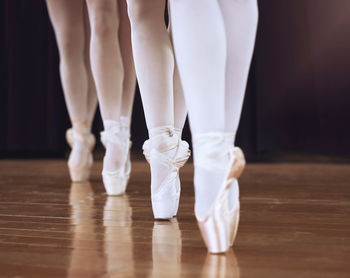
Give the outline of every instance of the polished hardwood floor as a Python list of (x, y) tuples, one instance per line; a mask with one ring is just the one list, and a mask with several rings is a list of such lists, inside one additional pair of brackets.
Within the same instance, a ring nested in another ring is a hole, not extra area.
[(193, 213), (192, 164), (187, 164), (182, 171), (182, 195), (178, 217), (169, 222), (153, 220), (150, 204), (148, 165), (143, 161), (135, 161), (127, 194), (121, 197), (107, 197), (104, 191), (100, 176), (102, 162), (95, 162), (91, 183), (70, 183), (64, 160), (0, 160), (0, 277), (168, 277), (270, 277), (308, 277), (350, 277), (350, 165), (342, 164), (249, 164), (240, 181), (241, 195), (241, 220), (235, 247), (225, 255), (209, 255), (201, 239)]

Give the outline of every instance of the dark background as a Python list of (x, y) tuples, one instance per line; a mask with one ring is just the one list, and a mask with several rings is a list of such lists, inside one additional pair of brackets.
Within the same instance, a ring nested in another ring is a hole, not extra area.
[[(305, 159), (311, 159), (318, 155), (322, 156), (347, 158), (350, 154), (350, 19), (350, 0), (259, 0), (260, 18), (256, 48), (250, 74), (240, 127), (237, 138), (237, 145), (242, 147), (250, 160), (267, 160), (273, 157), (277, 159), (289, 154), (302, 154)], [(68, 149), (64, 135), (70, 124), (64, 102), (58, 71), (58, 55), (54, 35), (49, 20), (44, 0), (1, 0), (0, 6), (0, 157), (63, 157)], [(132, 129), (133, 150), (140, 153), (143, 141), (148, 137), (139, 94), (137, 91), (134, 106)], [(93, 129), (96, 134), (103, 128), (98, 110)], [(190, 140), (188, 126), (185, 127), (185, 139)], [(96, 149), (102, 149), (100, 143)]]

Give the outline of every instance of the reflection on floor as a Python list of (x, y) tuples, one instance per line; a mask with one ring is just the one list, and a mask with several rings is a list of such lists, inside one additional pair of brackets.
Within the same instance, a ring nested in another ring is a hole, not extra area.
[(192, 165), (187, 165), (182, 172), (183, 187), (179, 215), (171, 221), (154, 221), (150, 205), (148, 165), (144, 162), (134, 162), (132, 175), (127, 194), (119, 197), (106, 197), (100, 178), (101, 163), (95, 163), (91, 182), (70, 184), (65, 161), (30, 161), (2, 160), (0, 164), (0, 277), (171, 277), (260, 277), (349, 277), (350, 231), (350, 165), (304, 164), (261, 164), (249, 165), (241, 180), (242, 211), (241, 220), (235, 247), (224, 256), (208, 255), (196, 225), (193, 213)]

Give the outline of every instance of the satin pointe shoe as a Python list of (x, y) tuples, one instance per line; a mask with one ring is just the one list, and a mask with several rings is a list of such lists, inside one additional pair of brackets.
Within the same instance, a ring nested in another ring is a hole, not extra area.
[(130, 156), (129, 151), (130, 153), (131, 142), (128, 135), (122, 132), (119, 122), (115, 122), (115, 124), (107, 130), (101, 132), (101, 141), (106, 149), (108, 143), (118, 144), (121, 148), (125, 150), (121, 159), (121, 166), (118, 170), (112, 171), (108, 171), (103, 168), (102, 175), (103, 181), (106, 191), (108, 195), (121, 195), (125, 193), (129, 179), (131, 169)]
[(120, 118), (121, 131), (123, 135), (123, 137), (127, 137), (129, 142), (128, 153), (127, 158), (125, 162), (124, 173), (124, 175), (127, 179), (127, 183), (129, 179), (131, 171), (131, 162), (130, 151), (132, 146), (132, 142), (130, 139), (130, 122), (129, 118), (122, 116)]
[[(68, 166), (71, 179), (74, 182), (84, 182), (89, 180), (91, 167), (93, 163), (92, 151), (95, 145), (95, 137), (88, 131), (88, 127), (80, 128), (79, 133), (76, 129), (71, 128), (66, 131), (66, 139), (69, 145), (72, 149), (68, 162)], [(79, 160), (75, 157), (79, 154)]]
[[(201, 134), (194, 137), (193, 144), (195, 152), (194, 161), (195, 168), (200, 167), (209, 171), (220, 172), (225, 174), (218, 194), (211, 207), (207, 216), (201, 219), (196, 215), (197, 220), (200, 231), (206, 245), (210, 253), (225, 253), (233, 244), (237, 232), (239, 219), (239, 190), (237, 180), (243, 171), (245, 164), (245, 160), (244, 155), (241, 149), (233, 146), (233, 135), (222, 133), (211, 133), (207, 134)], [(223, 157), (228, 155), (229, 159), (226, 166), (217, 163)], [(233, 201), (233, 204), (229, 205), (230, 193)]]
[[(159, 135), (146, 141), (143, 146), (143, 151), (146, 159), (150, 165), (151, 168), (160, 164), (164, 166), (167, 170), (165, 177), (160, 184), (154, 185), (156, 184), (151, 183), (151, 192), (152, 208), (155, 219), (170, 219), (176, 215), (178, 210), (181, 190), (181, 187), (179, 175), (179, 170), (186, 162), (190, 156), (190, 152), (188, 143), (179, 139), (172, 129), (168, 129), (169, 136), (163, 135)], [(175, 151), (171, 155), (170, 153), (171, 149)]]

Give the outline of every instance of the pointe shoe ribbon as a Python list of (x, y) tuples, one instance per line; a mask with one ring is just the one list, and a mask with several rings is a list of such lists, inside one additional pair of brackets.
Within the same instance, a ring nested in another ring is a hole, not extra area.
[(82, 145), (86, 146), (86, 148), (91, 152), (95, 145), (95, 138), (92, 133), (87, 133), (85, 134), (77, 132), (77, 131), (71, 128), (66, 131), (66, 139), (68, 144), (72, 149), (74, 145), (75, 144), (79, 142)]
[(132, 145), (128, 135), (124, 134), (121, 130), (119, 124), (116, 124), (107, 130), (101, 132), (101, 141), (106, 149), (108, 143), (112, 143), (117, 144), (122, 147), (126, 149), (122, 158), (121, 166), (118, 170), (112, 171), (108, 171), (103, 169), (102, 173), (103, 181), (106, 191), (108, 195), (120, 195), (125, 193), (130, 174), (131, 169), (129, 157), (129, 151)]
[[(212, 205), (208, 215), (203, 219), (197, 219), (199, 228), (203, 238), (210, 253), (225, 253), (233, 243), (237, 230), (239, 218), (239, 192), (237, 180), (243, 171), (245, 164), (245, 160), (244, 155), (241, 149), (233, 146), (233, 135), (222, 133), (210, 133), (201, 135), (194, 136), (194, 140), (193, 144), (195, 149), (194, 163), (196, 167), (200, 167), (212, 171), (225, 171), (225, 177), (217, 197)], [(229, 208), (228, 200), (231, 186), (232, 187), (235, 201), (233, 208)], [(229, 155), (229, 162), (225, 166), (217, 163), (224, 155)]]
[[(156, 188), (151, 188), (152, 202), (152, 207), (155, 219), (169, 219), (177, 214), (181, 189), (179, 175), (179, 170), (187, 161), (190, 155), (189, 147), (188, 143), (179, 139), (172, 129), (169, 129), (169, 136), (168, 141), (165, 135), (159, 135), (156, 137), (145, 141), (143, 148), (143, 152), (147, 161), (152, 166), (152, 164), (159, 163), (163, 165), (168, 169), (166, 177), (163, 180)], [(161, 145), (156, 148), (152, 147), (152, 143), (157, 140), (162, 140), (167, 143)], [(163, 153), (176, 148), (176, 152), (173, 157), (169, 157)]]
[[(171, 162), (175, 164), (173, 165), (179, 169), (185, 165), (191, 154), (191, 152), (189, 148), (189, 144), (185, 141), (181, 140), (179, 142), (179, 149), (176, 156), (175, 160), (171, 160), (173, 161)], [(150, 140), (148, 140), (144, 142), (143, 149), (143, 153), (148, 163), (150, 163), (150, 153), (151, 151)]]

